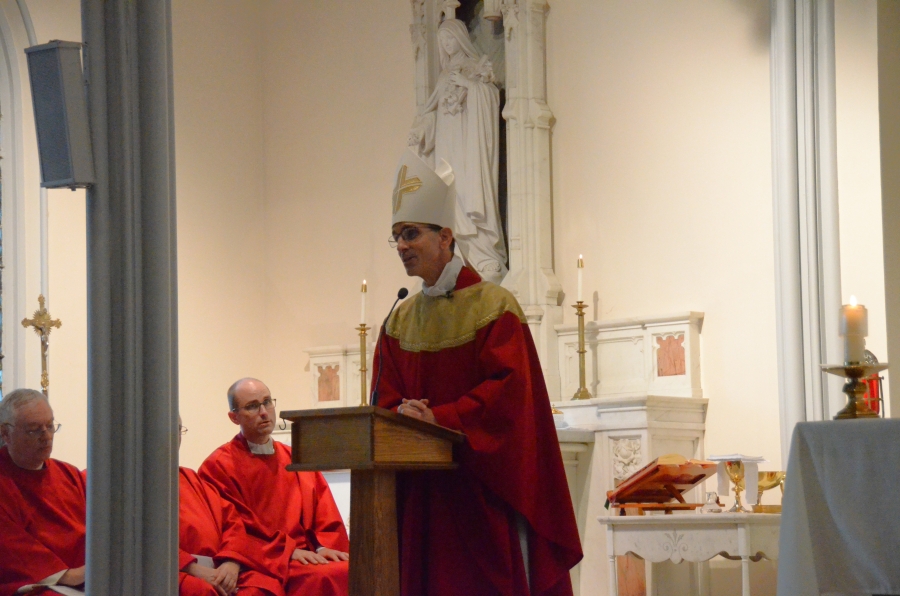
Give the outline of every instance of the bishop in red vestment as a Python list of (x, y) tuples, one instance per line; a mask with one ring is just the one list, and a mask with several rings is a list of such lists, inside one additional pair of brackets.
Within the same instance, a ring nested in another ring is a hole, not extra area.
[(402, 595), (409, 596), (571, 596), (570, 570), (583, 556), (548, 396), (536, 350), (523, 312), (511, 292), (483, 280), (456, 255), (453, 234), (455, 199), (452, 169), (444, 162), (438, 174), (409, 151), (401, 163), (394, 195), (392, 238), (408, 275), (422, 277), (424, 290), (402, 304), (390, 319), (376, 347), (373, 391), (380, 406), (465, 433), (468, 441), (456, 452), (459, 468), (452, 471), (422, 471), (398, 473), (398, 515)]
[[(83, 476), (75, 466), (51, 458), (54, 435), (58, 428), (46, 397), (36, 390), (21, 389), (9, 393), (0, 403), (0, 436), (5, 444), (0, 450), (0, 595), (14, 594), (21, 587), (33, 584), (79, 586), (84, 582), (86, 515), (86, 484)], [(32, 594), (52, 594), (49, 590), (39, 589)]]
[(250, 537), (270, 543), (280, 534), (284, 534), (290, 559), (285, 591), (289, 595), (342, 596), (348, 594), (348, 561), (349, 542), (345, 526), (324, 477), (318, 472), (289, 472), (284, 468), (291, 463), (290, 447), (273, 440), (275, 404), (267, 387), (257, 379), (242, 379), (229, 388), (229, 416), (242, 430), (233, 440), (214, 451), (199, 468), (200, 477), (212, 484), (234, 505)]

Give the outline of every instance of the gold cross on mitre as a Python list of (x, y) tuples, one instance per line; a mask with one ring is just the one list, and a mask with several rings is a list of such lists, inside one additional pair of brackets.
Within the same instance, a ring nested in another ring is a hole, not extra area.
[(406, 179), (407, 165), (402, 165), (399, 171), (393, 198), (393, 213), (397, 213), (400, 208), (404, 194), (414, 193), (422, 187), (422, 183), (419, 177), (414, 176), (410, 178)]
[(48, 311), (45, 306), (45, 297), (39, 294), (39, 309), (34, 312), (32, 319), (23, 319), (22, 324), (25, 328), (32, 327), (40, 337), (41, 345), (41, 363), (42, 369), (41, 384), (44, 395), (48, 395), (49, 385), (48, 362), (49, 336), (52, 328), (61, 328), (61, 321), (58, 319), (52, 319)]

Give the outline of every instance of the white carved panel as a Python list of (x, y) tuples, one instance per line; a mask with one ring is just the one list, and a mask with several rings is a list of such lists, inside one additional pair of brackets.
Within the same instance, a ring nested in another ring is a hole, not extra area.
[[(585, 324), (587, 387), (593, 397), (612, 398), (653, 395), (668, 397), (702, 397), (700, 378), (700, 333), (704, 314), (697, 312), (688, 312), (675, 315), (606, 321), (592, 321)], [(561, 401), (569, 401), (578, 388), (579, 368), (577, 353), (577, 325), (556, 325)]]
[(639, 395), (646, 392), (648, 384), (644, 340), (643, 334), (635, 335), (628, 334), (623, 337), (607, 337), (599, 341), (599, 390), (600, 396), (613, 395)]
[[(310, 393), (312, 406), (316, 408), (329, 408), (360, 405), (361, 397), (359, 362), (359, 348), (358, 344), (354, 346), (326, 346), (305, 350), (309, 357), (309, 367), (311, 379)], [(328, 374), (329, 369), (332, 371), (337, 370), (339, 393), (339, 398), (334, 400), (327, 399), (325, 395), (320, 395), (320, 380), (323, 374)], [(370, 344), (367, 349), (367, 396), (371, 385), (372, 359), (374, 344)]]
[(612, 462), (614, 485), (628, 478), (643, 466), (642, 445), (640, 438), (611, 438)]

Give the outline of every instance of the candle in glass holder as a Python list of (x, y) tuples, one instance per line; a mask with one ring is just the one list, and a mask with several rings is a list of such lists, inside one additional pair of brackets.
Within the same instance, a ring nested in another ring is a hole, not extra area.
[(867, 334), (867, 310), (864, 305), (858, 305), (855, 296), (851, 296), (850, 304), (841, 306), (840, 334), (844, 339), (844, 354), (845, 362), (860, 363), (864, 361), (865, 341)]
[(583, 299), (582, 291), (583, 285), (583, 267), (584, 269), (583, 255), (579, 255), (577, 263), (577, 301), (582, 303)]
[(364, 326), (366, 322), (366, 307), (367, 285), (366, 280), (363, 280), (361, 288), (361, 311), (360, 324)]

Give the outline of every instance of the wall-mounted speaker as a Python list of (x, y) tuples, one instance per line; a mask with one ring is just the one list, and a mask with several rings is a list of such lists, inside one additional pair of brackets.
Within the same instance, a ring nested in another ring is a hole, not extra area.
[(94, 181), (94, 169), (85, 90), (81, 60), (81, 44), (75, 42), (54, 41), (25, 49), (29, 73), (37, 134), (41, 175), (41, 186), (47, 188), (70, 188), (90, 186)]

